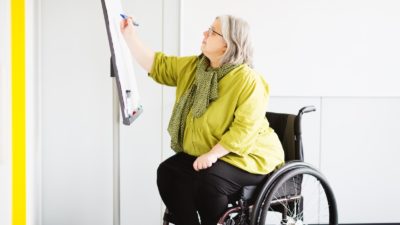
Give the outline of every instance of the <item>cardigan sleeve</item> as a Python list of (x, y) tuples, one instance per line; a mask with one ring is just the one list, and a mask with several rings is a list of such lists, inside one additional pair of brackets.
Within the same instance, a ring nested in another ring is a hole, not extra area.
[(185, 69), (189, 66), (193, 66), (196, 61), (197, 57), (195, 56), (182, 57), (174, 56), (168, 56), (161, 52), (156, 52), (151, 70), (148, 74), (151, 77), (158, 83), (170, 86), (177, 86), (178, 82), (185, 72)]

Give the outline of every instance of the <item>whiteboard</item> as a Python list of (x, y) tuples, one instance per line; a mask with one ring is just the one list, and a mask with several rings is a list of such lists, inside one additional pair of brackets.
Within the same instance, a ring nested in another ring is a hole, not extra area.
[(203, 33), (211, 24), (217, 15), (232, 14), (244, 18), (250, 24), (254, 48), (254, 61), (255, 69), (263, 73), (271, 89), (271, 95), (276, 96), (357, 96), (365, 97), (376, 96), (400, 96), (400, 65), (400, 0), (337, 0), (333, 1), (319, 0), (281, 0), (277, 1), (267, 0), (218, 0), (205, 0), (199, 1), (190, 0), (181, 2), (181, 55), (199, 54)]
[(121, 15), (123, 12), (120, 1), (116, 0), (102, 0), (102, 4), (103, 10), (111, 53), (111, 58), (110, 62), (112, 76), (115, 77), (117, 85), (123, 124), (130, 125), (141, 113), (143, 109), (140, 103), (140, 99), (136, 82), (132, 56), (123, 36), (120, 30)]

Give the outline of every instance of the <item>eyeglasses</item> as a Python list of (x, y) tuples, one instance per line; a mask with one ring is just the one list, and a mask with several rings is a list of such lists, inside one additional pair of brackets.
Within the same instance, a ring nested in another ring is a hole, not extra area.
[(211, 26), (208, 30), (208, 35), (210, 36), (214, 33), (222, 37), (223, 37), (223, 35), (215, 31), (214, 31), (212, 27)]

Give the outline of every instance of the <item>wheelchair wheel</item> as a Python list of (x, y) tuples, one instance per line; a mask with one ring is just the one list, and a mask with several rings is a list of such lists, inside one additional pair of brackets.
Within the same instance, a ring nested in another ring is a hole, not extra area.
[(307, 167), (301, 167), (289, 171), (285, 173), (272, 184), (270, 189), (266, 191), (263, 201), (259, 210), (255, 210), (257, 220), (254, 224), (264, 225), (269, 224), (295, 225), (312, 224), (325, 224), (338, 225), (337, 207), (333, 192), (323, 175), (313, 168)]

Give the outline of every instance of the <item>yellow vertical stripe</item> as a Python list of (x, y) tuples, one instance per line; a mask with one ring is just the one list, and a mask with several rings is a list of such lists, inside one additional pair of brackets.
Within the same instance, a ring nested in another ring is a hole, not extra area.
[(12, 225), (26, 225), (26, 151), (25, 113), (25, 4), (24, 0), (10, 0), (11, 4), (11, 63), (12, 85)]

